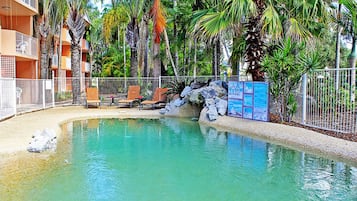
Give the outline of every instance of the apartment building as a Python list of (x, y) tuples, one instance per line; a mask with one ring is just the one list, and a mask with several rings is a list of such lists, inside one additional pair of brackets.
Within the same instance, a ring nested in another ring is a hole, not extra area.
[(0, 77), (7, 78), (22, 78), (37, 79), (39, 76), (38, 64), (39, 58), (39, 40), (34, 37), (33, 16), (38, 14), (38, 0), (1, 0), (0, 3)]

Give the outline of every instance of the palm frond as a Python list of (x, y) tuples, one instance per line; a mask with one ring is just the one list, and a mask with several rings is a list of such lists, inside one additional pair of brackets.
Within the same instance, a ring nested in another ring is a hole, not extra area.
[(154, 24), (154, 32), (156, 33), (155, 42), (156, 43), (160, 43), (160, 35), (164, 30), (166, 26), (166, 22), (160, 0), (154, 0), (153, 6), (151, 7), (150, 14), (152, 16)]
[(263, 13), (261, 21), (263, 25), (262, 26), (262, 32), (271, 35), (273, 39), (276, 39), (281, 37), (283, 32), (282, 22), (281, 22), (279, 14), (276, 10), (273, 5), (269, 4)]

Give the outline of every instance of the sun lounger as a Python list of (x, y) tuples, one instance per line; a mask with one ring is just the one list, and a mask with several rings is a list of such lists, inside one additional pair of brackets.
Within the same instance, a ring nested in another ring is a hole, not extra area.
[(100, 107), (100, 102), (101, 102), (99, 98), (99, 96), (98, 89), (94, 87), (90, 87), (92, 88), (87, 88), (86, 91), (86, 103), (87, 109), (89, 104), (95, 104), (97, 106), (99, 105)]
[(132, 85), (134, 86), (129, 86), (127, 94), (127, 99), (123, 99), (119, 100), (118, 101), (119, 106), (121, 104), (125, 104), (130, 106), (131, 107), (132, 107), (134, 102), (137, 101), (140, 96), (140, 86), (136, 85)]
[(140, 103), (140, 107), (138, 108), (142, 109), (145, 105), (149, 105), (153, 109), (159, 104), (166, 104), (167, 94), (165, 93), (169, 90), (166, 88), (156, 88), (156, 89), (152, 98), (152, 100), (146, 100)]

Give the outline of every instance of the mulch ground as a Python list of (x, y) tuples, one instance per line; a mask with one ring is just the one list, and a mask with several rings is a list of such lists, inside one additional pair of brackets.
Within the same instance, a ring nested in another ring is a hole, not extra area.
[(307, 126), (296, 122), (280, 122), (279, 118), (277, 116), (271, 115), (270, 116), (270, 121), (274, 123), (279, 123), (291, 126), (303, 128), (310, 130), (326, 135), (350, 141), (357, 142), (357, 134), (355, 133), (338, 133), (338, 132), (321, 129)]

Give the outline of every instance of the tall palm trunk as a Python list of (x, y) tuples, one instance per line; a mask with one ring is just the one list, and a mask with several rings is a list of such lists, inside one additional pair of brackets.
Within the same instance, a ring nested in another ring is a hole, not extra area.
[(217, 80), (220, 74), (220, 67), (221, 51), (220, 44), (220, 40), (219, 38), (214, 42), (213, 46), (213, 50), (212, 63), (212, 74), (216, 80)]
[[(153, 77), (157, 77), (161, 76), (161, 68), (160, 51), (160, 43), (157, 43), (153, 41), (152, 50), (153, 48), (152, 54), (153, 60), (152, 58), (153, 64)], [(156, 33), (156, 32), (153, 32), (153, 38), (155, 41)]]
[(138, 46), (139, 51), (138, 56), (138, 69), (139, 69), (142, 76), (147, 77), (148, 75), (148, 66), (147, 62), (148, 50), (147, 52), (148, 44), (149, 32), (148, 28), (149, 24), (149, 16), (146, 14), (144, 14), (140, 23), (139, 44), (138, 42), (139, 48)]
[(261, 33), (262, 27), (260, 22), (265, 6), (264, 0), (254, 0), (255, 3), (257, 7), (257, 14), (254, 16), (250, 17), (247, 24), (246, 23), (247, 33), (246, 40), (247, 44), (246, 55), (246, 60), (248, 64), (248, 70), (247, 72), (251, 74), (254, 81), (263, 81), (264, 79), (264, 73), (260, 71), (261, 67), (260, 61), (261, 62), (262, 61), (264, 54), (263, 50), (263, 46), (264, 46)]
[(348, 58), (350, 66), (351, 69), (352, 67), (351, 76), (351, 102), (354, 102), (355, 100), (355, 95), (356, 77), (356, 71), (357, 53), (357, 36), (354, 36), (353, 39), (352, 49), (350, 54)]
[(41, 23), (39, 28), (40, 38), (40, 47), (41, 55), (40, 60), (41, 58), (40, 67), (40, 78), (43, 79), (47, 79), (48, 77), (48, 50), (47, 43), (49, 32), (50, 31), (49, 28), (48, 23), (47, 25), (44, 18), (42, 23), (41, 21)]
[(133, 77), (137, 77), (138, 71), (138, 50), (137, 45), (138, 47), (139, 33), (139, 28), (137, 23), (137, 19), (134, 17), (133, 16), (127, 27), (126, 36), (127, 40), (131, 50), (129, 51), (131, 52), (130, 59), (130, 76)]
[[(335, 58), (335, 68), (338, 69), (340, 68), (340, 48), (341, 38), (342, 28), (337, 22), (336, 44), (335, 53), (336, 53)], [(337, 93), (339, 86), (339, 72), (337, 69), (336, 74), (336, 78), (335, 87)], [(338, 6), (337, 20), (338, 22), (341, 18), (341, 10), (342, 6), (340, 3)]]
[(85, 23), (83, 15), (80, 12), (80, 7), (77, 7), (77, 5), (73, 4), (71, 5), (70, 6), (70, 11), (69, 16), (67, 20), (67, 24), (69, 29), (69, 34), (71, 38), (71, 58), (72, 80), (72, 88), (73, 100), (73, 104), (81, 104), (81, 84), (80, 86), (81, 78), (81, 39), (82, 39), (85, 32)]
[(80, 48), (81, 48), (79, 44), (73, 44), (72, 42), (71, 47), (71, 59), (72, 77), (72, 86), (73, 100), (73, 104), (79, 104), (81, 103), (80, 96), (80, 85), (81, 73), (80, 62), (81, 64), (80, 57)]

